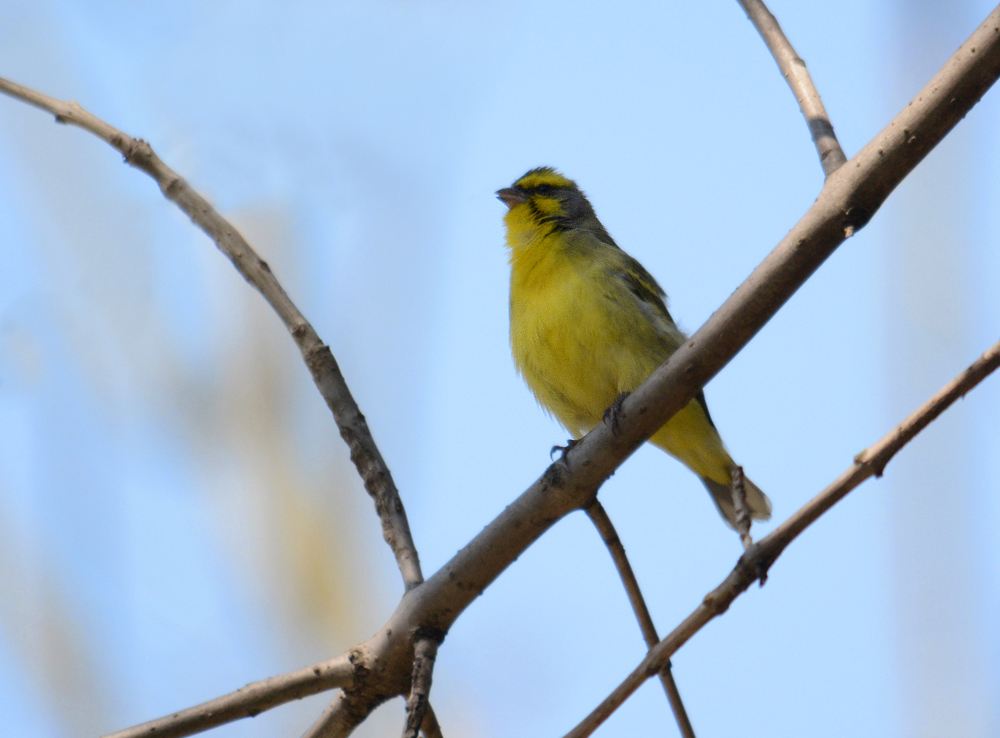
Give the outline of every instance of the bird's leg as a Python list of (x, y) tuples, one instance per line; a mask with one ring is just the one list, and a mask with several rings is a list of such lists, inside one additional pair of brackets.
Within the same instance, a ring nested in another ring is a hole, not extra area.
[(619, 433), (619, 418), (623, 402), (629, 396), (630, 392), (622, 392), (606, 410), (603, 416), (603, 421), (610, 425), (613, 434), (616, 435)]
[(567, 454), (579, 441), (579, 439), (571, 438), (567, 440), (567, 441), (565, 446), (555, 445), (550, 449), (550, 460), (559, 451), (559, 460), (564, 461)]
[(556, 445), (551, 448), (550, 453), (550, 459), (558, 452), (559, 456), (548, 468), (543, 476), (544, 481), (550, 485), (557, 486), (562, 484), (563, 477), (563, 473), (569, 469), (568, 463), (566, 459), (566, 455), (579, 441), (579, 439), (571, 438), (567, 440), (565, 446)]

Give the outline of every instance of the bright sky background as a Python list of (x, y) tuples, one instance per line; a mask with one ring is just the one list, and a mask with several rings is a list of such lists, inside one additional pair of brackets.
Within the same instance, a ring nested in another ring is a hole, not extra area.
[[(695, 331), (815, 199), (823, 178), (802, 118), (764, 46), (735, 2), (582, 4), (577, 2), (131, 3), (12, 0), (0, 12), (0, 75), (80, 103), (118, 127), (144, 138), (248, 235), (337, 356), (395, 476), (429, 575), (545, 470), (549, 448), (567, 435), (539, 409), (514, 371), (507, 343), (507, 268), (497, 190), (534, 165), (555, 164), (584, 187), (611, 234), (664, 284), (682, 327)], [(0, 704), (9, 736), (81, 736), (121, 728), (330, 656), (367, 637), (389, 616), (401, 591), (398, 574), (337, 432), (282, 326), (205, 237), (103, 143), (5, 97), (0, 106)], [(753, 589), (676, 655), (674, 670), (699, 735), (848, 736), (1000, 735), (1000, 569), (996, 543), (1000, 522), (1000, 380), (992, 377), (813, 528), (778, 561), (764, 590)], [(998, 338), (1000, 278), (1000, 90), (993, 90), (856, 237), (848, 242), (706, 389), (712, 412), (733, 454), (774, 501), (776, 521), (790, 514)], [(606, 553), (582, 514), (565, 519), (524, 555), (459, 619), (439, 655), (432, 700), (448, 736), (559, 736), (583, 717), (642, 658), (642, 642)], [(992, 9), (987, 1), (781, 3), (771, 6), (814, 75), (848, 156), (882, 128)], [(642, 449), (602, 489), (663, 632), (676, 625), (729, 570), (740, 549), (693, 475), (656, 449)], [(660, 685), (650, 682), (605, 725), (599, 736), (674, 735)], [(210, 733), (213, 737), (297, 735), (327, 704), (325, 694)], [(357, 735), (398, 735), (404, 707), (387, 704)]]

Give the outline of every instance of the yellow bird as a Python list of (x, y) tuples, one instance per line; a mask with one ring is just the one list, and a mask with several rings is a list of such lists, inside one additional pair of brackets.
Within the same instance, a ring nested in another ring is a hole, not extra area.
[[(515, 364), (536, 397), (577, 439), (592, 429), (623, 395), (635, 389), (687, 339), (666, 310), (665, 294), (651, 275), (613, 241), (578, 185), (552, 168), (542, 167), (527, 172), (510, 187), (499, 190), (496, 195), (509, 208), (504, 218), (511, 265), (510, 308), (510, 337)], [(678, 459), (702, 479), (724, 519), (735, 528), (736, 516), (731, 493), (731, 473), (735, 466), (712, 421), (702, 392), (653, 435), (649, 441)], [(772, 508), (767, 496), (747, 478), (745, 482), (747, 505), (753, 519), (768, 519)]]

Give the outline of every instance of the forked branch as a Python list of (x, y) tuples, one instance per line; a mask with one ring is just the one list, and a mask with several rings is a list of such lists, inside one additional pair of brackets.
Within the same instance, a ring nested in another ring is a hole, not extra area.
[(433, 673), (433, 669), (440, 640), (439, 634), (421, 634), (415, 640), (410, 692), (406, 702), (407, 716), (401, 738), (417, 738), (428, 713), (430, 691)]
[[(585, 512), (600, 535), (611, 556), (640, 628), (647, 649), (654, 647), (660, 640), (644, 597), (619, 535), (602, 504), (596, 499), (586, 507)], [(664, 668), (658, 673), (679, 729), (683, 738), (695, 738), (694, 731), (672, 672), (672, 666), (668, 660)]]
[(839, 501), (869, 477), (881, 476), (886, 466), (896, 453), (951, 405), (967, 393), (1000, 366), (1000, 343), (999, 341), (886, 436), (856, 456), (851, 466), (826, 488), (768, 535), (750, 547), (724, 581), (706, 596), (701, 604), (665, 638), (656, 645), (626, 679), (589, 715), (564, 738), (584, 738), (592, 734), (642, 683), (668, 664), (671, 656), (709, 621), (725, 612), (736, 598), (767, 570), (795, 538)]

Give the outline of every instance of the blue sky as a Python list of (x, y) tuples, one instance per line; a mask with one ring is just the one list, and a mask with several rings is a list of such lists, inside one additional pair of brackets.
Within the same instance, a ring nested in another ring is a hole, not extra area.
[[(120, 128), (145, 139), (250, 238), (336, 355), (401, 489), (426, 572), (434, 571), (541, 473), (565, 432), (538, 407), (514, 371), (507, 342), (507, 268), (497, 190), (536, 164), (554, 164), (582, 185), (614, 238), (662, 282), (681, 326), (695, 331), (811, 204), (823, 180), (806, 128), (773, 62), (736, 3), (660, 4), (385, 2), (319, 4), (14, 2), (0, 12), (0, 75), (82, 104)], [(11, 735), (70, 736), (118, 729), (337, 653), (379, 628), (400, 595), (398, 574), (332, 422), (281, 325), (203, 235), (103, 143), (6, 98), (0, 112), (0, 600), (0, 694)], [(776, 565), (765, 589), (751, 591), (677, 654), (674, 670), (699, 735), (921, 736), (998, 734), (1000, 571), (996, 555), (1000, 383), (989, 379), (799, 540)], [(995, 89), (897, 191), (865, 230), (845, 244), (705, 390), (731, 452), (774, 501), (776, 521), (786, 517), (998, 338), (1000, 97)], [(583, 515), (571, 515), (528, 551), (458, 620), (439, 656), (433, 698), (447, 736), (558, 735), (571, 727), (641, 659), (642, 642), (604, 549)], [(849, 157), (891, 119), (991, 9), (990, 3), (849, 2), (831, 8), (787, 1), (770, 6), (811, 70)], [(601, 494), (625, 541), (661, 632), (673, 627), (727, 573), (740, 550), (694, 476), (656, 449), (641, 449), (608, 483)], [(659, 685), (650, 682), (598, 733), (603, 736), (669, 735), (673, 724)], [(216, 731), (215, 736), (269, 736), (301, 733), (326, 702), (322, 695)], [(385, 705), (357, 735), (398, 733), (402, 703)]]

